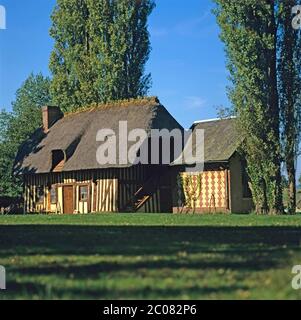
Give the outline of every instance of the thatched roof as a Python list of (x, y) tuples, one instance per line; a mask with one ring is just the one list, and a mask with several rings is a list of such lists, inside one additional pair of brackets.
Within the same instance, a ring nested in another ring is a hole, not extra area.
[(201, 129), (205, 130), (205, 142), (204, 149), (205, 162), (213, 162), (228, 161), (238, 149), (242, 141), (242, 137), (236, 125), (236, 118), (230, 118), (228, 119), (223, 119), (200, 122), (194, 124), (193, 129)]
[[(52, 126), (46, 134), (42, 128), (38, 129), (29, 140), (22, 145), (16, 158), (14, 170), (15, 174), (24, 174), (47, 173), (52, 171), (52, 152), (55, 150), (62, 150), (66, 156), (65, 163), (62, 171), (70, 171), (116, 167), (128, 167), (132, 164), (122, 165), (110, 165), (100, 166), (96, 158), (96, 152), (101, 143), (96, 141), (97, 132), (101, 129), (113, 129), (117, 136), (117, 148), (119, 144), (118, 135), (119, 121), (128, 121), (128, 131), (135, 129), (143, 129), (150, 133), (150, 129), (161, 129), (165, 128), (171, 130), (175, 128), (183, 129), (179, 124), (160, 103), (156, 98), (148, 98), (146, 99), (134, 100), (126, 102), (119, 102), (100, 106), (96, 106), (79, 112), (67, 115)], [(117, 159), (120, 158), (117, 151)]]
[[(242, 138), (236, 126), (236, 118), (231, 118), (227, 119), (218, 119), (202, 121), (194, 123), (191, 128), (193, 131), (193, 135), (197, 129), (204, 130), (204, 159), (205, 163), (209, 163), (228, 162), (237, 150), (242, 142)], [(195, 139), (193, 139), (193, 155), (196, 155), (196, 150)], [(188, 158), (186, 161), (190, 161)]]

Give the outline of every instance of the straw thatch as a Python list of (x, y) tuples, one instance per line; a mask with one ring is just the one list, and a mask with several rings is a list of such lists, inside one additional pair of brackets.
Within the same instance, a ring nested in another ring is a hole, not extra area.
[(203, 129), (205, 132), (205, 138), (204, 151), (205, 163), (214, 162), (219, 162), (228, 161), (238, 149), (243, 140), (241, 135), (236, 125), (236, 118), (225, 119), (208, 121), (197, 123), (193, 126), (193, 129)]
[[(133, 129), (144, 129), (149, 133), (150, 129), (161, 129), (165, 128), (171, 130), (175, 128), (183, 129), (179, 124), (160, 103), (158, 99), (152, 98), (113, 103), (102, 106), (95, 106), (77, 113), (69, 114), (60, 120), (45, 134), (42, 128), (36, 131), (31, 138), (22, 145), (16, 158), (14, 169), (15, 174), (26, 174), (47, 173), (52, 171), (52, 152), (55, 150), (62, 150), (66, 157), (63, 171), (71, 171), (119, 167), (128, 167), (132, 164), (122, 165), (110, 165), (100, 166), (97, 161), (96, 156), (97, 148), (101, 145), (96, 140), (97, 132), (101, 129), (113, 129), (117, 136), (117, 148), (119, 144), (118, 135), (119, 121), (127, 121), (129, 131)], [(117, 160), (119, 155), (117, 151)]]
[[(236, 118), (230, 118), (228, 119), (219, 119), (197, 122), (192, 126), (193, 137), (192, 152), (193, 156), (197, 155), (196, 154), (196, 141), (195, 137), (197, 128), (199, 130), (204, 130), (204, 162), (208, 164), (211, 163), (228, 162), (233, 155), (237, 151), (243, 140), (241, 135), (236, 125)], [(193, 163), (195, 159), (184, 159), (189, 163)], [(185, 158), (182, 155), (181, 158)], [(173, 165), (177, 165), (174, 162)]]

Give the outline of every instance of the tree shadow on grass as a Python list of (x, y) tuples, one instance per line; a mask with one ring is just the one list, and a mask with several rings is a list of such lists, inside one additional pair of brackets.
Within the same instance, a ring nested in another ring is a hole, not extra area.
[(301, 228), (287, 227), (254, 227), (250, 228), (222, 227), (109, 227), (49, 225), (37, 226), (21, 225), (23, 226), (0, 226), (0, 253), (2, 257), (11, 254), (25, 255), (30, 254), (75, 254), (88, 255), (92, 254), (111, 255), (122, 255), (167, 254), (173, 254), (184, 248), (192, 253), (213, 248), (217, 249), (227, 245), (227, 251), (234, 247), (237, 250), (258, 250), (264, 246), (271, 248), (284, 246), (299, 247), (301, 243)]
[(9, 284), (9, 290), (8, 294), (11, 295), (14, 291), (26, 297), (37, 297), (40, 299), (79, 299), (77, 298), (86, 299), (103, 299), (101, 300), (110, 299), (110, 300), (117, 299), (129, 299), (138, 298), (145, 299), (157, 297), (161, 299), (178, 299), (179, 297), (206, 296), (213, 294), (226, 294), (224, 295), (232, 294), (240, 290), (248, 291), (248, 287), (240, 285), (236, 285), (212, 287), (203, 287), (196, 285), (186, 286), (179, 289), (177, 288), (152, 288), (148, 287), (140, 288), (118, 288), (113, 291), (107, 288), (102, 288), (98, 289), (85, 287), (87, 288), (59, 288), (49, 285), (44, 285), (31, 282), (27, 282), (19, 283), (15, 281), (11, 281)]
[[(53, 277), (57, 276), (63, 279), (69, 279), (70, 273), (79, 281), (98, 279), (103, 275), (118, 276), (122, 275), (132, 277), (139, 271), (146, 270), (150, 278), (154, 271), (159, 276), (167, 269), (170, 275), (180, 270), (189, 273), (201, 270), (209, 271), (222, 269), (246, 273), (274, 269), (289, 261), (289, 252), (300, 252), (301, 229), (292, 227), (258, 227), (246, 228), (224, 227), (108, 227), (51, 225), (47, 226), (27, 226), (0, 226), (0, 260), (18, 256), (26, 261), (25, 265), (11, 263), (8, 267), (8, 272), (23, 277)], [(163, 289), (155, 286), (146, 291), (143, 287), (109, 290), (98, 290), (87, 287), (82, 289), (74, 287), (52, 289), (55, 296), (109, 298), (127, 297), (126, 291), (131, 289), (130, 297), (145, 297), (157, 295), (162, 298), (173, 298), (182, 294), (192, 296), (200, 296), (212, 293), (226, 294), (239, 290), (248, 289), (239, 285), (234, 285), (203, 288), (196, 285), (181, 289), (171, 288)], [(24, 290), (28, 292), (45, 296), (48, 289), (37, 281), (29, 282), (17, 282), (9, 279), (10, 292), (18, 294)], [(46, 259), (43, 263), (35, 264), (31, 259), (36, 255), (51, 257), (51, 262)], [(80, 256), (81, 260), (75, 264), (76, 256)], [(106, 259), (99, 262), (104, 255)], [(93, 263), (93, 255), (97, 261)], [(74, 259), (70, 262), (67, 257)]]

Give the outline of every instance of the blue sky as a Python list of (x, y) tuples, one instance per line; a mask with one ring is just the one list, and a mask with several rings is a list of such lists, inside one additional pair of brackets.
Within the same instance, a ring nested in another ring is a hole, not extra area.
[[(152, 51), (147, 67), (147, 71), (152, 73), (153, 85), (150, 94), (158, 96), (161, 101), (183, 126), (188, 128), (194, 121), (216, 117), (216, 110), (218, 106), (229, 106), (226, 92), (227, 80), (227, 71), (225, 67), (225, 56), (223, 46), (219, 38), (219, 30), (214, 17), (211, 12), (213, 5), (212, 0), (190, 0), (186, 2), (182, 0), (156, 0), (157, 6), (150, 18), (149, 27), (151, 35)], [(16, 91), (31, 72), (37, 73), (41, 72), (45, 75), (49, 75), (48, 62), (53, 43), (49, 35), (49, 30), (51, 23), (50, 16), (56, 0), (0, 0), (0, 5), (5, 6), (7, 13), (7, 30), (0, 30), (0, 107), (9, 110)]]
[[(152, 52), (147, 67), (148, 72), (152, 72), (153, 84), (150, 94), (159, 96), (160, 100), (169, 110), (185, 127), (189, 127), (193, 121), (203, 119), (215, 117), (217, 105), (229, 105), (225, 91), (227, 80), (224, 57), (223, 46), (218, 37), (218, 28), (211, 12), (213, 5), (211, 0), (189, 0), (189, 6), (181, 0), (157, 0), (157, 6), (150, 19), (149, 27), (151, 32)], [(53, 42), (49, 35), (50, 22), (50, 15), (55, 4), (55, 0), (0, 0), (0, 4), (6, 6), (7, 16), (7, 31), (0, 30), (0, 107), (10, 109), (11, 102), (14, 98), (15, 92), (26, 78), (30, 72), (49, 74), (48, 63)]]

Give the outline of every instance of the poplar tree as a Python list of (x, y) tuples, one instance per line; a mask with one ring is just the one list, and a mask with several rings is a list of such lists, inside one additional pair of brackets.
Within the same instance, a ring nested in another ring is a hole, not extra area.
[(279, 56), (278, 64), (279, 70), (279, 87), (282, 125), (282, 132), (283, 152), (288, 181), (288, 211), (291, 215), (296, 213), (296, 166), (299, 148), (300, 138), (301, 88), (301, 31), (293, 28), (291, 24), (292, 20), (292, 8), (297, 4), (296, 0), (287, 0), (280, 3), (279, 8), (279, 30), (278, 34)]
[(91, 68), (90, 57), (90, 44), (91, 40), (88, 32), (87, 23), (89, 16), (86, 0), (57, 0), (57, 4), (52, 15), (52, 26), (49, 34), (53, 37), (55, 42), (53, 51), (50, 58), (50, 69), (53, 75), (51, 87), (51, 92), (55, 103), (59, 105), (64, 111), (71, 110), (84, 103), (91, 103), (94, 99), (98, 100), (95, 96), (94, 85), (97, 77), (90, 72)]
[(148, 18), (155, 6), (153, 0), (58, 0), (52, 16), (53, 24), (50, 33), (56, 42), (50, 60), (50, 66), (53, 76), (51, 91), (56, 103), (61, 106), (64, 111), (74, 110), (85, 105), (122, 99), (134, 98), (145, 95), (150, 87), (151, 81), (151, 76), (145, 73), (145, 65), (150, 55), (150, 42), (147, 22)]
[(251, 180), (253, 197), (256, 205), (256, 209), (258, 213), (280, 214), (284, 212), (283, 203), (281, 168), (280, 114), (277, 74), (277, 14), (276, 10), (277, 4), (271, 0), (214, 0), (217, 4), (216, 14), (221, 31), (221, 38), (225, 44), (228, 63), (232, 84), (229, 90), (229, 95), (238, 116), (240, 129), (245, 140), (242, 147), (248, 163), (248, 172)]

